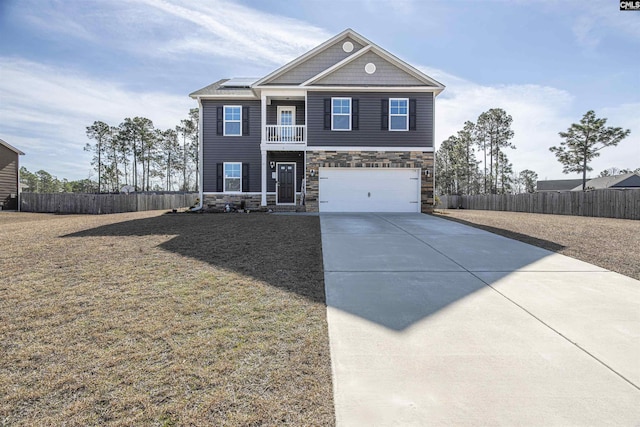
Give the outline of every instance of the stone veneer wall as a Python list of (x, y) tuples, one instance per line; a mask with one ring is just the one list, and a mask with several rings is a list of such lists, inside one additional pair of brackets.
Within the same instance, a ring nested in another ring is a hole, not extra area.
[[(308, 212), (318, 212), (318, 167), (332, 167), (355, 168), (359, 167), (382, 168), (421, 168), (421, 213), (433, 212), (434, 168), (434, 152), (406, 151), (393, 152), (387, 151), (369, 151), (365, 152), (359, 151), (307, 151), (307, 182), (305, 204)], [(311, 176), (310, 170), (316, 171), (315, 176)], [(429, 170), (429, 177), (424, 174), (424, 170)]]
[[(242, 202), (244, 201), (246, 209), (260, 209), (261, 205), (261, 194), (237, 194), (215, 193), (213, 194), (204, 194), (203, 199), (203, 205), (205, 209), (214, 210), (220, 210), (224, 208), (227, 203), (233, 204), (236, 208), (240, 208)], [(276, 194), (267, 194), (267, 205), (270, 206), (276, 205)], [(300, 201), (300, 195), (296, 193), (296, 205), (299, 205)]]

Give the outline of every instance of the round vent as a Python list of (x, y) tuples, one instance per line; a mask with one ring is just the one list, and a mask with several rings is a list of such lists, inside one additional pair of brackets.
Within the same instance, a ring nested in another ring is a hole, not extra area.
[(353, 43), (349, 41), (345, 41), (347, 42), (344, 42), (342, 47), (344, 51), (344, 52), (349, 53), (353, 51), (354, 47)]
[(365, 66), (365, 71), (367, 74), (371, 74), (375, 73), (376, 69), (376, 65), (373, 63), (367, 63)]

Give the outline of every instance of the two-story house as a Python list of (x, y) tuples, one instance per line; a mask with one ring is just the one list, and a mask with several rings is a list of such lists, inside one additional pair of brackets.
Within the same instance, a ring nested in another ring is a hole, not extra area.
[(229, 203), (248, 208), (284, 205), (304, 205), (307, 211), (338, 212), (427, 212), (433, 205), (434, 118), (434, 98), (444, 89), (443, 85), (348, 28), (324, 43), (264, 77), (256, 79), (242, 78), (222, 79), (189, 95), (200, 103), (201, 199), (204, 207), (222, 207)]

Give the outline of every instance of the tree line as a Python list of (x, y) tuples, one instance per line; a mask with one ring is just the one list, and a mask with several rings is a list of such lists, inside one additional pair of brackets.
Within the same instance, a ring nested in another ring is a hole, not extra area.
[(80, 180), (70, 181), (64, 178), (60, 179), (45, 170), (39, 170), (35, 172), (31, 172), (25, 167), (21, 165), (19, 173), (23, 192), (44, 193), (74, 192), (81, 193), (92, 193), (97, 192), (97, 182), (89, 178)]
[[(513, 119), (504, 109), (494, 108), (480, 114), (475, 123), (468, 120), (460, 131), (444, 140), (436, 153), (435, 173), (436, 179), (436, 188), (439, 194), (490, 194), (512, 192), (514, 183), (519, 180), (514, 177), (513, 166), (507, 155), (507, 149), (516, 149), (512, 141), (514, 133), (511, 127)], [(527, 186), (535, 172), (527, 170), (523, 177), (527, 177)]]
[(194, 108), (189, 111), (188, 117), (173, 129), (156, 129), (151, 119), (143, 117), (126, 118), (116, 127), (101, 121), (96, 121), (86, 128), (87, 137), (95, 142), (86, 144), (84, 150), (93, 154), (91, 163), (97, 173), (97, 192), (118, 192), (124, 187), (137, 191), (198, 191), (199, 160), (198, 109)]
[[(506, 154), (506, 149), (516, 149), (515, 145), (511, 142), (515, 133), (511, 130), (512, 118), (501, 108), (494, 108), (480, 114), (476, 122), (467, 121), (461, 130), (443, 141), (436, 153), (435, 172), (437, 194), (463, 195), (535, 192), (538, 174), (528, 168), (516, 174)], [(583, 191), (587, 180), (586, 173), (593, 170), (589, 165), (592, 159), (600, 155), (599, 151), (606, 147), (615, 146), (630, 134), (630, 130), (617, 127), (605, 127), (607, 118), (597, 118), (593, 111), (588, 111), (578, 124), (572, 124), (566, 132), (559, 132), (560, 137), (564, 139), (559, 146), (549, 147), (563, 166), (563, 173), (582, 173)], [(608, 176), (613, 171), (605, 169), (600, 176)], [(628, 170), (619, 170), (622, 174)]]

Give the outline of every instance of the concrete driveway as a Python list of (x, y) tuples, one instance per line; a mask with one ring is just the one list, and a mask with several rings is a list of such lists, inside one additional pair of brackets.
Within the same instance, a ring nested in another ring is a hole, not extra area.
[(640, 282), (602, 268), (497, 235), (432, 216), (417, 214), (320, 214), (337, 426), (510, 425), (640, 425)]

